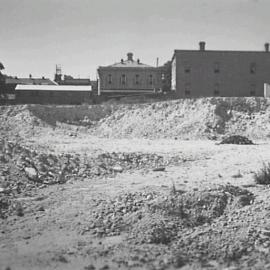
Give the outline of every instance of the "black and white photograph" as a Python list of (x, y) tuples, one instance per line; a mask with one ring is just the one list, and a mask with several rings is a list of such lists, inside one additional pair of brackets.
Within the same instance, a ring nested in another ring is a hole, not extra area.
[(0, 270), (252, 270), (270, 269), (270, 0), (0, 0)]

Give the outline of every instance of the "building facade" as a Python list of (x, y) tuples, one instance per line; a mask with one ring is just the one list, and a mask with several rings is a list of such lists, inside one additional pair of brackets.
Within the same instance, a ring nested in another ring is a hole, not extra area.
[(91, 86), (82, 86), (50, 85), (17, 85), (15, 90), (16, 96), (16, 103), (23, 104), (60, 104), (79, 105), (85, 103), (92, 103), (92, 90)]
[(160, 89), (162, 85), (161, 81), (161, 77), (158, 68), (141, 63), (139, 59), (134, 61), (132, 53), (127, 53), (127, 60), (121, 60), (121, 62), (112, 65), (100, 67), (98, 69), (98, 95), (106, 94), (108, 95), (112, 94), (116, 95), (127, 94), (133, 94), (152, 93)]
[(218, 96), (231, 97), (258, 96), (264, 96), (264, 84), (270, 82), (270, 59), (269, 44), (265, 43), (265, 50), (259, 51), (214, 51), (205, 49), (205, 42), (200, 42), (199, 50), (175, 50), (172, 60), (171, 67), (171, 89), (176, 92), (176, 97), (185, 98)]

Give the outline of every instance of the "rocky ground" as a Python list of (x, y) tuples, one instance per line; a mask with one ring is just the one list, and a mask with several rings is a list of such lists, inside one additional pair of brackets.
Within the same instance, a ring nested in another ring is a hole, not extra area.
[[(130, 105), (111, 104), (99, 106), (64, 107), (28, 106), (1, 107), (0, 174), (0, 269), (197, 269), (270, 269), (270, 215), (269, 186), (256, 184), (254, 176), (270, 159), (270, 144), (266, 137), (269, 127), (268, 100), (256, 99), (231, 100), (203, 99), (196, 101), (169, 101), (150, 104)], [(239, 136), (226, 140), (230, 134), (247, 136), (252, 142)], [(185, 121), (180, 122), (179, 113), (184, 117)], [(189, 120), (187, 114), (194, 110)], [(140, 119), (145, 113), (145, 123)]]

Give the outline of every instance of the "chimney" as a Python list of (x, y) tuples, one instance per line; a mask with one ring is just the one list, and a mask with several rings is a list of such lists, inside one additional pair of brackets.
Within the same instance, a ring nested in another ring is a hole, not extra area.
[(137, 59), (137, 63), (140, 64), (140, 59)]
[(29, 76), (30, 80), (32, 77), (32, 75), (30, 73)]
[(127, 53), (127, 60), (129, 61), (133, 61), (133, 53)]
[(269, 52), (269, 43), (265, 43), (265, 52)]
[(156, 63), (156, 67), (160, 66), (159, 65), (159, 58), (157, 56)]
[(124, 60), (122, 58), (121, 61), (122, 65), (124, 62)]
[(205, 47), (206, 43), (204, 41), (200, 41), (202, 42), (199, 42), (199, 47), (200, 51), (205, 51)]

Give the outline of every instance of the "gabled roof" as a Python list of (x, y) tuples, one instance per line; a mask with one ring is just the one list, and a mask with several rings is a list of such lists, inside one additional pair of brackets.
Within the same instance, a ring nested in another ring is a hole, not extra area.
[(6, 77), (5, 79), (5, 83), (8, 84), (14, 84), (31, 85), (56, 85), (56, 83), (51, 80), (47, 78), (24, 78), (10, 77)]
[(128, 53), (127, 56), (127, 60), (123, 60), (122, 58), (121, 62), (118, 62), (108, 66), (104, 66), (107, 68), (154, 68), (154, 67), (143, 63), (142, 64), (138, 58), (138, 60), (134, 60), (133, 57), (133, 53)]
[(124, 67), (141, 68), (151, 68), (152, 66), (145, 64), (142, 63), (137, 61), (131, 60), (124, 60), (126, 61), (119, 62), (112, 65), (106, 66), (109, 67)]

